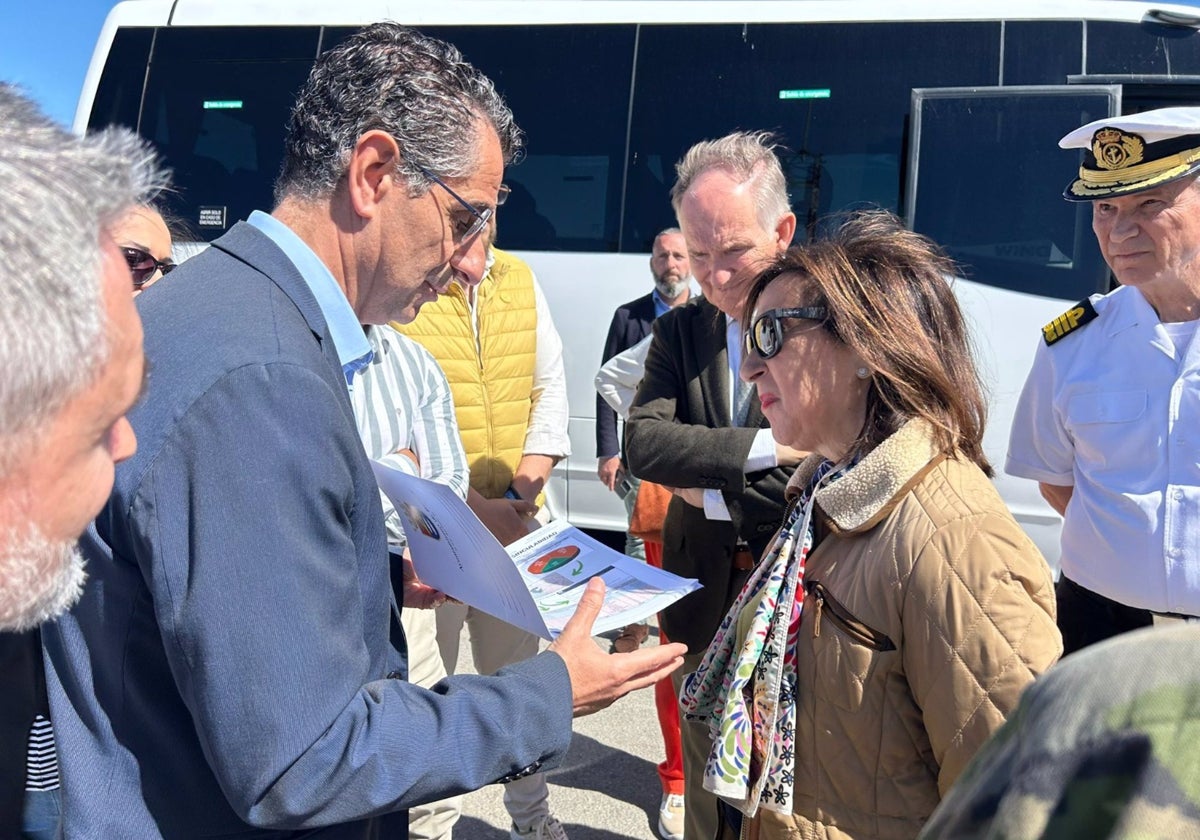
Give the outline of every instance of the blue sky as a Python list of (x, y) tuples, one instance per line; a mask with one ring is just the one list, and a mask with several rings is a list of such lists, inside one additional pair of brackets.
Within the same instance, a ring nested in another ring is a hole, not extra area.
[(0, 79), (18, 83), (37, 100), (51, 117), (65, 124), (71, 123), (80, 88), (105, 16), (117, 0), (0, 0)]

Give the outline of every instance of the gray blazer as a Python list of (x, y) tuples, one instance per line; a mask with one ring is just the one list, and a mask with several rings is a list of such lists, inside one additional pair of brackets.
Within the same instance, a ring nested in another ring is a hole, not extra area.
[(391, 614), (387, 547), (378, 490), (357, 433), (339, 360), (316, 301), (289, 259), (259, 230), (242, 223), (140, 298), (150, 379), (148, 393), (130, 416), (140, 444), (136, 456), (118, 467), (111, 499), (82, 540), (90, 577), (82, 603), (45, 631), (52, 713), (62, 768), (66, 838), (203, 836), (352, 838), (405, 835), (403, 809), (556, 763), (568, 748), (572, 715), (569, 677), (559, 656), (546, 653), (491, 677), (451, 677), (429, 692), (404, 682), (403, 635)]
[(756, 561), (780, 524), (784, 510), (784, 490), (792, 468), (776, 468), (744, 475), (743, 467), (758, 429), (768, 427), (756, 393), (753, 397), (744, 427), (733, 427), (730, 411), (730, 382), (724, 318), (716, 307), (702, 298), (667, 312), (654, 323), (654, 337), (647, 355), (645, 372), (626, 425), (626, 457), (634, 476), (669, 486), (720, 489), (733, 521), (708, 520), (703, 511), (675, 498), (670, 503), (664, 527), (663, 567), (674, 573), (698, 579), (705, 587), (683, 598), (662, 612), (663, 629), (669, 639), (687, 644), (691, 653), (703, 653), (747, 576), (733, 568), (733, 552), (739, 536), (749, 544)]

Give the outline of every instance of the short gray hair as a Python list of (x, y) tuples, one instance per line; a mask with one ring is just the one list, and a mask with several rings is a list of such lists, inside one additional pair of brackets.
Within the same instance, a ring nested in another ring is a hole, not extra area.
[(655, 235), (654, 240), (667, 235), (682, 235), (681, 229), (673, 226), (674, 227), (668, 227), (661, 230)]
[(105, 228), (131, 206), (150, 200), (165, 184), (153, 152), (139, 137), (124, 129), (112, 129), (82, 138), (70, 134), (41, 113), (35, 105), (11, 85), (0, 83), (0, 369), (4, 370), (0, 394), (0, 469), (6, 468), (6, 454), (25, 433), (48, 418), (97, 377), (111, 350), (107, 338), (103, 275)]
[(759, 131), (755, 132), (736, 132), (714, 140), (701, 141), (690, 148), (676, 165), (676, 182), (671, 191), (672, 205), (677, 215), (684, 195), (698, 177), (709, 170), (718, 169), (726, 171), (740, 183), (752, 182), (759, 225), (765, 231), (773, 231), (781, 218), (790, 212), (786, 181), (776, 151), (778, 144), (771, 132)]
[(498, 134), (505, 164), (510, 163), (522, 147), (522, 133), (514, 122), (512, 113), (489, 79), (464, 60), (455, 46), (394, 23), (386, 22), (369, 25), (319, 57), (294, 106), (285, 139), (284, 162), (274, 190), (277, 204), (290, 196), (309, 201), (329, 198), (343, 179), (355, 144), (364, 133), (378, 128), (395, 138), (402, 156), (399, 167), (411, 196), (423, 195), (433, 183), (419, 171), (423, 168), (447, 179), (470, 176), (478, 165), (478, 120), (488, 123)]

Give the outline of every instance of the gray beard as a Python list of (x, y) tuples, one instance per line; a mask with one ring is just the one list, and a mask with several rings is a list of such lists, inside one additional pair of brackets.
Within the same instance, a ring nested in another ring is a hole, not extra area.
[(21, 537), (10, 534), (0, 537), (6, 543), (0, 547), (0, 630), (21, 631), (27, 630), (59, 616), (79, 600), (86, 577), (84, 562), (76, 541), (49, 541), (37, 528)]
[(671, 301), (680, 296), (688, 286), (689, 282), (689, 278), (685, 277), (674, 283), (670, 283), (666, 281), (658, 279), (655, 280), (655, 286), (661, 297), (668, 301)]

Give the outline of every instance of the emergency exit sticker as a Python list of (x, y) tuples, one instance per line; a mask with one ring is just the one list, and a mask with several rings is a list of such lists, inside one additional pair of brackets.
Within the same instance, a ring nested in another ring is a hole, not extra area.
[(198, 223), (200, 227), (209, 227), (226, 228), (226, 206), (199, 206), (199, 212)]
[(208, 110), (235, 110), (243, 108), (243, 100), (205, 100), (203, 103), (203, 109)]
[(831, 94), (831, 89), (826, 88), (824, 89), (792, 89), (779, 91), (779, 99), (784, 100), (811, 99), (829, 99)]

